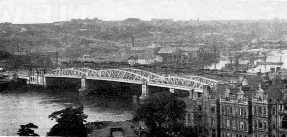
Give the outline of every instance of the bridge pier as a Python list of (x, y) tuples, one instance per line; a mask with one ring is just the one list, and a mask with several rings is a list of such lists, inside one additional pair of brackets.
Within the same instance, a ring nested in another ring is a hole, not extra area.
[(201, 93), (193, 91), (195, 90), (193, 89), (189, 91), (189, 98), (193, 100), (197, 99), (200, 95), (201, 97)]
[(145, 82), (146, 83), (142, 84), (142, 92), (140, 97), (140, 101), (142, 101), (149, 97), (149, 91), (147, 83)]
[(44, 88), (47, 88), (47, 83), (46, 78), (47, 77), (43, 76), (43, 84)]
[(79, 95), (82, 96), (86, 94), (88, 89), (87, 88), (86, 78), (82, 78), (81, 81), (81, 88), (79, 90)]
[(189, 97), (190, 99), (194, 99), (193, 95), (194, 97), (194, 90), (190, 90), (189, 93)]

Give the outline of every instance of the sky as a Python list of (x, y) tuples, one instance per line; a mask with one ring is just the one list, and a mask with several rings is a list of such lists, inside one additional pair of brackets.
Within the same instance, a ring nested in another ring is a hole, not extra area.
[(139, 18), (143, 20), (149, 20), (153, 18), (162, 19), (187, 20), (195, 19), (204, 20), (241, 20), (272, 19), (276, 17), (283, 19), (287, 19), (287, 0), (0, 0), (0, 22), (10, 22), (16, 24), (44, 23), (48, 23), (60, 21), (65, 21), (73, 19), (97, 18), (103, 20), (123, 20), (127, 18)]

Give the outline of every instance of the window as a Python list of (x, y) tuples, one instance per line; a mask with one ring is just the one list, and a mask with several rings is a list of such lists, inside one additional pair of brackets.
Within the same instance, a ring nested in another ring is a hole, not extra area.
[(212, 129), (212, 137), (216, 137), (216, 130), (214, 129)]
[(213, 105), (211, 108), (211, 113), (215, 113), (215, 107)]
[(262, 107), (260, 105), (258, 108), (258, 114), (261, 115), (262, 115)]
[(239, 111), (241, 117), (243, 114), (243, 109), (241, 108), (239, 109), (240, 113)]
[(254, 106), (254, 114), (257, 115), (257, 108), (258, 107)]
[(235, 115), (236, 109), (234, 106), (232, 109), (232, 115)]
[(282, 119), (282, 123), (281, 124), (282, 128), (283, 128), (287, 129), (287, 115), (285, 115)]
[(221, 108), (222, 114), (225, 114), (224, 107), (223, 105)]
[(215, 117), (214, 119), (212, 116), (211, 121), (212, 126), (216, 125), (215, 124)]
[(188, 123), (191, 122), (191, 114), (187, 114), (187, 121)]
[(226, 119), (222, 119), (221, 124), (224, 129), (225, 126), (225, 121), (224, 120)]
[(267, 130), (267, 121), (264, 121), (264, 129)]
[(254, 129), (256, 129), (257, 131), (258, 127), (258, 123), (256, 119), (254, 122)]
[(260, 95), (258, 99), (260, 101), (262, 101), (262, 99)]
[(263, 107), (263, 115), (267, 115), (266, 114), (267, 110), (266, 112), (266, 107)]
[(229, 128), (230, 128), (230, 120), (228, 118), (226, 121), (226, 127)]
[(240, 121), (240, 130), (244, 130), (244, 122)]
[(258, 120), (258, 128), (261, 129), (263, 128), (263, 124), (261, 120)]
[(198, 111), (202, 111), (202, 106), (200, 105), (198, 105)]
[(235, 131), (236, 127), (236, 121), (234, 119), (232, 122), (232, 127)]

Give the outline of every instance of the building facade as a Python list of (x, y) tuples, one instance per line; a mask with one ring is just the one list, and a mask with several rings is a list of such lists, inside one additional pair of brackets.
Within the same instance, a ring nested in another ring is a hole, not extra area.
[(282, 89), (280, 92), (283, 96), (281, 100), (270, 98), (260, 86), (257, 90), (253, 91), (243, 90), (247, 87), (242, 86), (238, 88), (232, 88), (227, 85), (223, 86), (227, 88), (220, 88), (220, 94), (216, 96), (209, 93), (212, 92), (207, 90), (202, 95), (197, 97), (193, 96), (188, 99), (184, 99), (187, 105), (186, 125), (189, 126), (195, 127), (196, 131), (199, 136), (206, 137), (287, 137), (287, 107), (282, 100), (287, 96), (286, 89)]

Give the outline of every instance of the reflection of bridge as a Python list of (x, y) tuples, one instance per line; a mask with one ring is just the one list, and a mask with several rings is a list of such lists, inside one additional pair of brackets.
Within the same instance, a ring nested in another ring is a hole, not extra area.
[[(169, 88), (171, 92), (175, 89), (185, 90), (196, 93), (202, 92), (207, 86), (214, 87), (218, 82), (214, 80), (203, 77), (196, 76), (192, 77), (166, 76), (159, 75), (148, 71), (137, 69), (132, 69), (128, 68), (124, 69), (109, 69), (95, 70), (87, 68), (68, 68), (66, 69), (57, 69), (49, 71), (46, 73), (39, 76), (29, 76), (28, 80), (29, 78), (30, 83), (36, 82), (41, 85), (47, 86), (49, 84), (47, 81), (48, 78), (72, 78), (81, 79), (81, 89), (83, 90), (87, 88), (87, 84), (86, 80), (98, 80), (111, 81), (129, 83), (142, 84), (142, 96), (147, 96), (148, 92), (148, 86), (152, 86)], [(18, 74), (19, 78), (24, 78), (29, 75), (22, 75)]]

